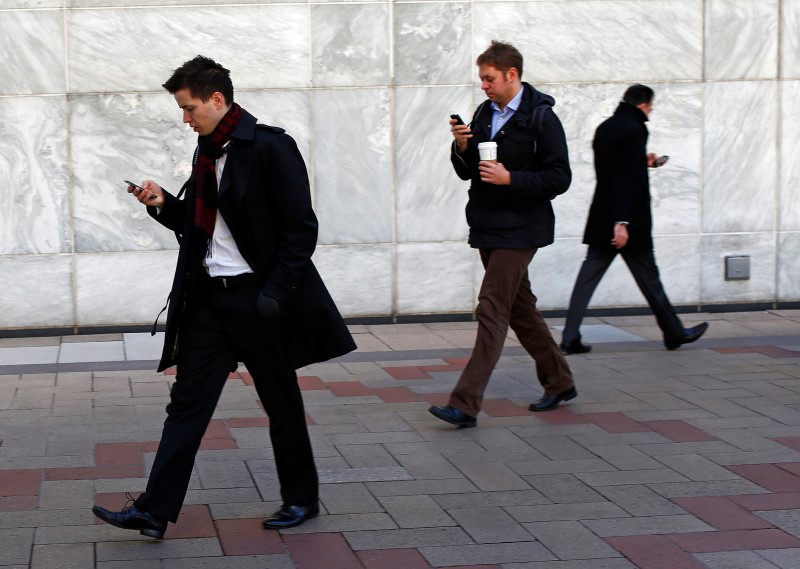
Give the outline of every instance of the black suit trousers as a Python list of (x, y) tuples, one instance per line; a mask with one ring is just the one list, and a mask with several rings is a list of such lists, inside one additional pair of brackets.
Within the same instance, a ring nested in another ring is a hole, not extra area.
[(630, 270), (639, 288), (645, 297), (663, 334), (665, 341), (680, 338), (683, 334), (683, 326), (676, 314), (663, 288), (652, 250), (636, 250), (623, 247), (619, 250), (608, 247), (589, 246), (586, 257), (581, 266), (571, 297), (564, 330), (562, 336), (562, 343), (567, 343), (581, 338), (579, 329), (594, 291), (615, 257), (620, 254)]
[(278, 322), (265, 322), (256, 312), (255, 308), (259, 287), (232, 289), (211, 289), (206, 278), (197, 305), (181, 327), (178, 340), (180, 344), (176, 381), (172, 388), (161, 439), (150, 474), (146, 490), (136, 501), (137, 508), (175, 523), (185, 498), (197, 452), (228, 377), (239, 361), (244, 363), (252, 377), (259, 398), (270, 420), (269, 430), (283, 502), (294, 505), (311, 505), (318, 501), (318, 479), (305, 418), (304, 406), (295, 371), (288, 365)]

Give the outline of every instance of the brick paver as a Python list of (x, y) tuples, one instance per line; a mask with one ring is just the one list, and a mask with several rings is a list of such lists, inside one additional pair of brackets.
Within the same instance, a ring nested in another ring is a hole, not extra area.
[[(530, 413), (528, 405), (540, 392), (529, 357), (512, 337), (495, 371), (475, 429), (456, 429), (427, 414), (429, 404), (442, 405), (468, 359), (474, 322), (351, 327), (362, 349), (338, 360), (298, 370), (321, 481), (321, 515), (299, 527), (279, 532), (263, 530), (261, 520), (281, 505), (265, 417), (245, 367), (231, 374), (215, 417), (204, 436), (184, 509), (162, 543), (100, 523), (89, 511), (93, 503), (118, 510), (143, 489), (159, 438), (173, 369), (164, 374), (142, 369), (123, 370), (127, 362), (96, 362), (65, 372), (20, 364), (0, 368), (0, 566), (38, 568), (238, 569), (562, 569), (797, 569), (800, 551), (800, 310), (692, 316), (712, 321), (708, 338), (670, 353), (654, 342), (597, 343), (592, 353), (568, 358), (581, 396), (549, 413)], [(652, 318), (639, 317), (596, 319), (641, 337), (652, 337)], [(91, 336), (47, 339), (48, 344), (119, 341)], [(2, 347), (22, 350), (41, 345), (42, 338), (17, 338)]]

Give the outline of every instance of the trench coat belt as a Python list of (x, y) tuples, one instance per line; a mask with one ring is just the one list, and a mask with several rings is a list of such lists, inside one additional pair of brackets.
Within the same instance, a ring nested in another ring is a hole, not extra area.
[(257, 287), (262, 284), (256, 274), (252, 273), (245, 273), (233, 276), (226, 276), (210, 277), (211, 286), (215, 289), (219, 289), (232, 290), (247, 287)]

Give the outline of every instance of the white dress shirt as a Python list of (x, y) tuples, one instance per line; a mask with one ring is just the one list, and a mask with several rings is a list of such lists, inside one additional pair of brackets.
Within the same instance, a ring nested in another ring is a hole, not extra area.
[[(217, 208), (215, 225), (212, 237), (209, 243), (209, 250), (204, 260), (205, 265), (211, 277), (228, 277), (246, 273), (253, 273), (252, 269), (242, 256), (225, 221)], [(227, 152), (216, 161), (215, 168), (218, 188), (219, 188), (227, 156)]]

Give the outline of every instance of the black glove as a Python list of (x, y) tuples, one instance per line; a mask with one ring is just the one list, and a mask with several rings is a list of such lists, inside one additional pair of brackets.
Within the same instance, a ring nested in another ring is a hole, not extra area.
[(271, 321), (277, 319), (280, 314), (280, 305), (275, 299), (262, 293), (258, 296), (256, 308), (258, 314), (267, 321)]

